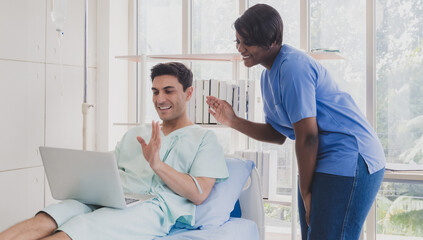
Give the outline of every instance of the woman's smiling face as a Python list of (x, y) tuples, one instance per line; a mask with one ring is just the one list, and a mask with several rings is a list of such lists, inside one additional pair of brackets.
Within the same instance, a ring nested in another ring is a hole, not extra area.
[(242, 55), (245, 67), (250, 67), (254, 66), (258, 64), (264, 64), (267, 60), (269, 57), (269, 49), (260, 46), (252, 45), (246, 40), (242, 38), (238, 32), (236, 32), (236, 45), (238, 52)]

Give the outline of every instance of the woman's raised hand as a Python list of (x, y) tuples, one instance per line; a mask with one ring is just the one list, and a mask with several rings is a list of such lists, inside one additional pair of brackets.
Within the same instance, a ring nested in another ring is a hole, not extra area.
[(210, 114), (219, 122), (227, 126), (232, 127), (232, 123), (236, 118), (237, 117), (234, 112), (232, 106), (227, 102), (223, 100), (217, 98), (213, 96), (206, 96), (207, 100), (206, 103), (212, 108), (210, 109), (209, 110)]
[(160, 155), (159, 153), (161, 145), (160, 126), (159, 122), (156, 122), (152, 121), (152, 132), (150, 142), (147, 144), (143, 138), (139, 136), (137, 136), (137, 140), (141, 145), (144, 157), (149, 162), (150, 166), (153, 170), (157, 167), (163, 162), (160, 159)]

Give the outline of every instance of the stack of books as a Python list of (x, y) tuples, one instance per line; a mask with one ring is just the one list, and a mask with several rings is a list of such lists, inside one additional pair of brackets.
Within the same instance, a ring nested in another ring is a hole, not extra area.
[(189, 116), (191, 121), (197, 124), (217, 124), (216, 120), (208, 111), (210, 108), (206, 102), (206, 96), (213, 96), (226, 101), (232, 106), (234, 111), (237, 116), (253, 121), (254, 121), (254, 111), (256, 104), (256, 99), (255, 82), (248, 80), (239, 80), (238, 84), (233, 84), (228, 81), (213, 79), (208, 80), (196, 80), (193, 82), (194, 92), (188, 106)]

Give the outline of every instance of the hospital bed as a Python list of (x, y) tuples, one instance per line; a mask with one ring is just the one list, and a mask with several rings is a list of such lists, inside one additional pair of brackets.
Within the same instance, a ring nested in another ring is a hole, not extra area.
[[(263, 201), (261, 193), (261, 186), (258, 172), (251, 161), (247, 160), (233, 159), (227, 158), (227, 162), (230, 178), (231, 182), (227, 180), (234, 187), (233, 180), (239, 180), (244, 182), (244, 188), (241, 184), (239, 198), (235, 205), (235, 209), (231, 213), (229, 220), (226, 220), (222, 225), (205, 228), (188, 229), (176, 226), (170, 230), (169, 235), (155, 239), (160, 240), (207, 240), (211, 239), (228, 240), (240, 239), (247, 240), (264, 240), (264, 214)], [(248, 179), (239, 179), (241, 174), (237, 171), (243, 167), (238, 165), (241, 165), (246, 164), (250, 166)], [(209, 196), (210, 200), (218, 194), (215, 192), (215, 187), (220, 188), (219, 184), (228, 184), (224, 182), (216, 184)], [(221, 206), (214, 206), (205, 210), (208, 217), (213, 214), (213, 208)], [(202, 211), (197, 207), (197, 213)], [(228, 164), (230, 160), (231, 165)]]

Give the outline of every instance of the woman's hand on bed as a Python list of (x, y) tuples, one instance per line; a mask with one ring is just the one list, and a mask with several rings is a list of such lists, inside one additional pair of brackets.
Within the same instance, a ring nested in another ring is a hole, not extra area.
[(159, 152), (160, 150), (161, 144), (160, 127), (159, 122), (154, 122), (153, 120), (152, 125), (152, 132), (150, 142), (147, 144), (143, 138), (139, 136), (137, 136), (137, 140), (141, 145), (143, 154), (145, 158), (148, 162), (151, 168), (154, 169), (159, 166), (162, 162), (160, 158)]

